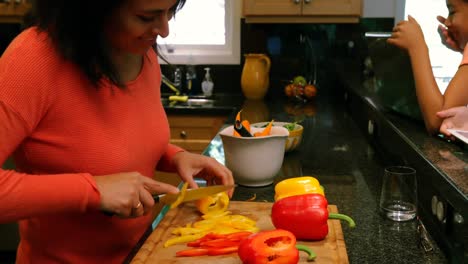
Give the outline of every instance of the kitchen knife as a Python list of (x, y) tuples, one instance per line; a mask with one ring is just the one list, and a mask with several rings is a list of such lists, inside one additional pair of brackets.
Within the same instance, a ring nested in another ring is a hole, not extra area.
[[(195, 189), (187, 189), (183, 198), (182, 202), (197, 200), (207, 196), (211, 195), (228, 190), (234, 187), (233, 185), (213, 185), (215, 186), (202, 187)], [(176, 201), (180, 193), (176, 193), (174, 194), (168, 194), (154, 195), (153, 197), (155, 202), (159, 203), (170, 204)]]

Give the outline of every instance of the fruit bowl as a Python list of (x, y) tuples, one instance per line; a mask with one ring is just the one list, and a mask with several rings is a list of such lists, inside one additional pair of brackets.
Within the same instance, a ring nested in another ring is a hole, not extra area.
[[(295, 123), (287, 122), (280, 122), (274, 121), (273, 126), (280, 127), (284, 127), (288, 129), (289, 134), (285, 144), (285, 152), (289, 152), (295, 150), (300, 144), (302, 140), (303, 130), (303, 126), (299, 124)], [(252, 127), (262, 128), (266, 126), (269, 122), (261, 122), (257, 123), (251, 124)]]
[(302, 76), (296, 76), (293, 80), (284, 87), (284, 92), (286, 96), (292, 100), (297, 101), (304, 101), (302, 102), (310, 101), (316, 97), (317, 93), (317, 87), (315, 84), (315, 79), (312, 83), (312, 81), (307, 82), (307, 80)]

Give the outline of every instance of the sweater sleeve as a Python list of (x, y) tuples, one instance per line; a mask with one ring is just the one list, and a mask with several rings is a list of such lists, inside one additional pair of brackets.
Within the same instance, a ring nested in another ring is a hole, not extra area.
[(156, 167), (156, 170), (167, 172), (175, 172), (175, 169), (172, 163), (172, 159), (176, 153), (177, 154), (179, 152), (184, 151), (183, 149), (177, 146), (170, 144), (169, 144), (167, 149), (166, 151), (160, 160)]
[[(88, 210), (95, 210), (99, 208), (100, 198), (95, 182), (92, 176), (86, 173), (70, 174), (40, 175), (33, 175), (22, 173), (12, 170), (6, 170), (0, 169), (0, 217), (0, 222), (7, 222), (14, 221), (25, 218), (47, 214), (63, 212), (85, 212)], [(28, 131), (22, 118), (7, 106), (0, 101), (0, 137), (1, 141), (0, 154), (0, 164), (3, 164), (7, 158), (15, 149), (27, 135)]]
[[(51, 97), (46, 84), (42, 86), (39, 81), (42, 69), (46, 68), (44, 60), (37, 60), (38, 52), (30, 47), (34, 39), (30, 39), (32, 32), (27, 30), (15, 39), (3, 54), (0, 60), (0, 165), (4, 164), (7, 158), (17, 151), (21, 145), (33, 132), (36, 126), (47, 112), (48, 106), (51, 102)], [(44, 175), (36, 175), (21, 173), (17, 171), (0, 169), (0, 222), (12, 221), (40, 215), (61, 212), (84, 212), (88, 210), (99, 208), (100, 198), (94, 179), (90, 174), (84, 173)]]

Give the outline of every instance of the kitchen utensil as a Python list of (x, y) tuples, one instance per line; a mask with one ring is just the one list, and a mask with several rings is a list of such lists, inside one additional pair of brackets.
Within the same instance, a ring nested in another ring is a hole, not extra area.
[[(173, 236), (172, 232), (174, 228), (182, 226), (200, 220), (200, 214), (197, 210), (194, 204), (189, 202), (182, 205), (174, 209), (168, 211), (143, 244), (130, 263), (139, 263), (143, 264), (156, 263), (206, 263), (229, 264), (240, 264), (242, 263), (237, 254), (232, 254), (217, 256), (179, 257), (175, 257), (176, 252), (187, 248), (185, 243), (173, 245), (166, 248), (162, 247), (165, 241)], [(300, 253), (299, 263), (330, 264), (342, 263), (344, 264), (349, 263), (346, 247), (341, 224), (339, 220), (328, 220), (328, 225), (329, 231), (327, 237), (321, 241), (298, 241), (297, 243), (309, 246), (318, 255), (314, 262), (307, 262), (307, 257), (305, 253)], [(228, 210), (235, 214), (245, 215), (257, 222), (257, 227), (261, 230), (269, 230), (274, 229), (270, 215), (271, 213), (272, 203), (266, 202), (253, 202), (231, 201)], [(336, 205), (328, 205), (329, 212), (338, 213)]]
[[(216, 185), (214, 186), (202, 187), (195, 189), (189, 189), (185, 191), (182, 202), (197, 200), (207, 196), (211, 195), (231, 189), (234, 185)], [(159, 203), (170, 204), (174, 202), (178, 199), (180, 193), (170, 194), (153, 195), (155, 202)]]
[(412, 220), (416, 217), (417, 207), (417, 195), (416, 172), (413, 168), (404, 166), (393, 166), (385, 168), (384, 172), (380, 202), (380, 209), (384, 216), (393, 221), (405, 221)]
[[(273, 183), (274, 179), (281, 168), (284, 157), (285, 143), (289, 133), (287, 129), (283, 127), (273, 126), (269, 136), (255, 137), (238, 137), (233, 135), (234, 129), (232, 125), (225, 128), (219, 133), (222, 139), (225, 159), (225, 164), (233, 173), (234, 179), (238, 184), (246, 186), (265, 186)], [(251, 127), (251, 134), (262, 131), (265, 128)]]

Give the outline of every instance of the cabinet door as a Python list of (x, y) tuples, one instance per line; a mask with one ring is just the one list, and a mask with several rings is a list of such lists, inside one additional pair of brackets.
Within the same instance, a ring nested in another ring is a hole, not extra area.
[(361, 15), (361, 0), (303, 0), (304, 2), (302, 12), (303, 15), (357, 15), (357, 16)]
[(0, 0), (0, 17), (9, 16), (11, 16), (13, 13), (12, 5), (11, 4), (12, 0)]
[(29, 0), (0, 0), (0, 23), (22, 23), (24, 15), (30, 10), (31, 6), (31, 1)]
[(168, 118), (171, 131), (171, 143), (179, 146), (191, 152), (198, 153), (202, 153), (216, 135), (226, 119), (225, 117), (219, 116), (205, 116), (175, 115), (169, 115)]
[(245, 16), (256, 15), (301, 15), (301, 6), (302, 0), (244, 0), (243, 5), (243, 12)]

